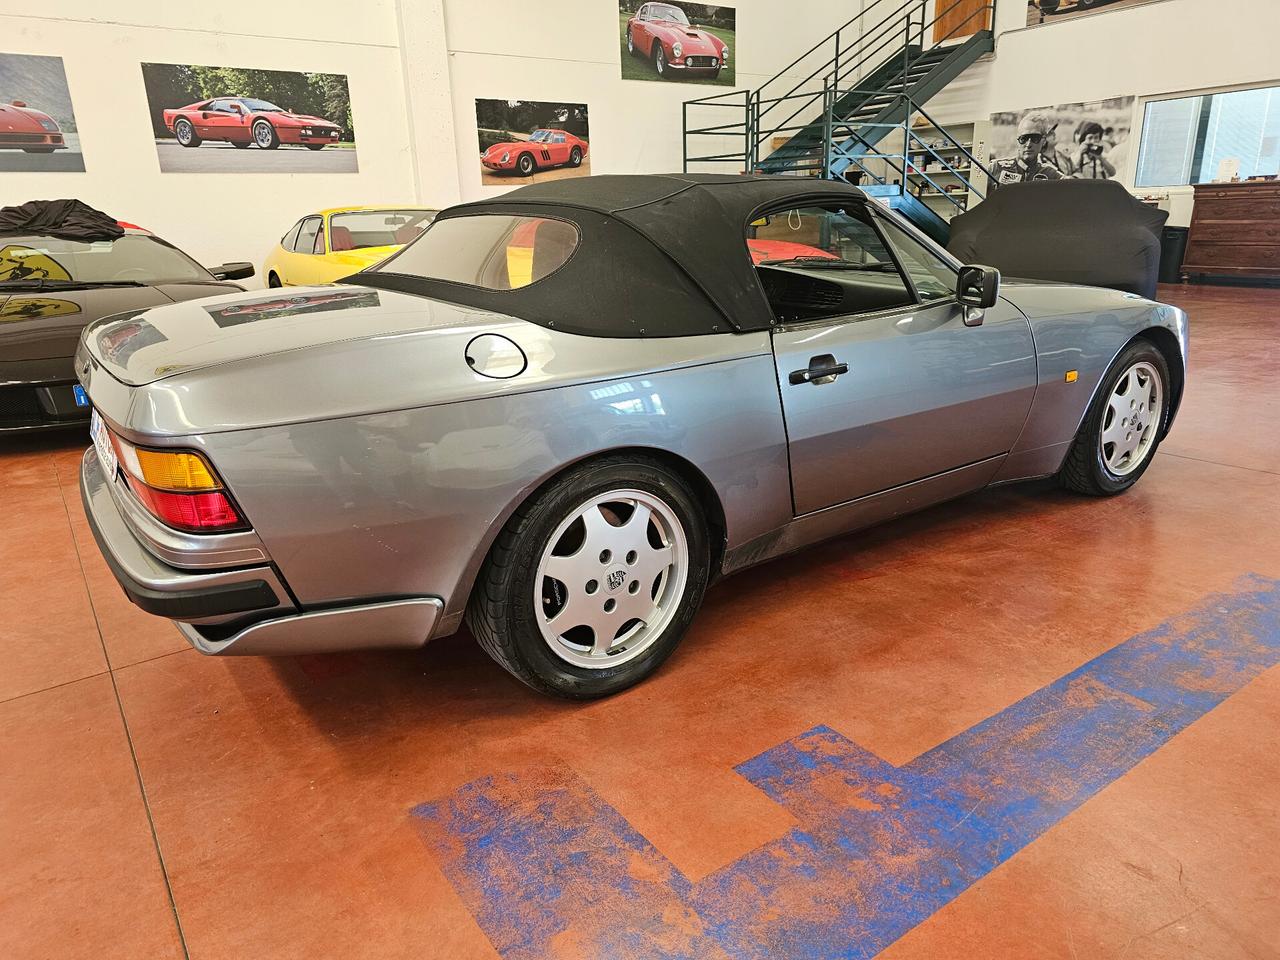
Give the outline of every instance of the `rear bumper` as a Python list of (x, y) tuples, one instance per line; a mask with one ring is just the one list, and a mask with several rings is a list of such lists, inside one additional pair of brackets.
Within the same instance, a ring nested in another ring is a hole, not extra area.
[(271, 565), (216, 571), (178, 569), (162, 562), (133, 534), (92, 447), (83, 457), (80, 478), (81, 494), (89, 524), (102, 555), (127, 597), (144, 611), (175, 620), (182, 635), (200, 652), (213, 655), (277, 655), (334, 652), (361, 649), (415, 648), (423, 646), (436, 630), (444, 604), (434, 597), (404, 598), (300, 612)]
[(110, 484), (92, 447), (82, 458), (80, 477), (81, 495), (89, 525), (105, 561), (130, 600), (146, 612), (176, 620), (221, 623), (255, 615), (278, 613), (294, 609), (289, 595), (270, 566), (245, 567), (233, 570), (192, 572), (169, 566), (152, 555), (132, 533), (110, 489)]

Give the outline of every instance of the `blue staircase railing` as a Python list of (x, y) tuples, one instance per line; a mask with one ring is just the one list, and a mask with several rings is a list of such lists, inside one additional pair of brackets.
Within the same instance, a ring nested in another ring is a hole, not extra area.
[[(921, 106), (981, 55), (994, 49), (993, 24), (995, 0), (974, 8), (944, 34), (927, 43), (926, 37), (939, 23), (972, 7), (972, 0), (873, 0), (856, 16), (794, 60), (756, 90), (738, 90), (685, 102), (683, 112), (684, 170), (730, 165), (744, 172), (763, 172), (865, 181), (883, 192), (896, 171), (899, 192), (907, 195), (913, 154), (950, 167), (967, 191), (982, 196), (965, 172), (990, 172), (970, 151), (925, 114)], [(912, 123), (922, 117), (968, 159), (968, 170), (957, 170), (912, 129)], [(878, 146), (896, 130), (902, 130), (902, 153), (892, 153)], [(950, 193), (925, 176), (925, 181), (950, 199)]]

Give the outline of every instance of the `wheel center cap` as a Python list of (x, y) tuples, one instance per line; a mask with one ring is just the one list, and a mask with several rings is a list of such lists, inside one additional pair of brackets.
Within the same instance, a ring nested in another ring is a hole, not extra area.
[(626, 581), (627, 575), (625, 569), (619, 568), (610, 572), (606, 578), (606, 587), (609, 593), (616, 593), (622, 588)]

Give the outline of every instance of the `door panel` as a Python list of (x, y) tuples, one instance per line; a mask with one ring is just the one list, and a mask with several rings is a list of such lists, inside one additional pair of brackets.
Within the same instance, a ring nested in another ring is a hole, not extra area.
[[(1009, 452), (1021, 432), (1035, 390), (1036, 362), (1030, 328), (1025, 316), (1003, 300), (987, 310), (982, 326), (965, 327), (961, 308), (953, 300), (899, 309), (862, 318), (837, 318), (779, 329), (774, 336), (774, 352), (789, 440), (795, 508), (799, 516)], [(811, 359), (828, 355), (849, 372), (793, 383), (793, 374), (809, 369)]]
[(991, 14), (988, 8), (990, 0), (945, 0), (951, 5), (941, 4), (943, 11), (934, 24), (933, 39), (934, 44), (967, 38), (980, 30), (989, 30)]

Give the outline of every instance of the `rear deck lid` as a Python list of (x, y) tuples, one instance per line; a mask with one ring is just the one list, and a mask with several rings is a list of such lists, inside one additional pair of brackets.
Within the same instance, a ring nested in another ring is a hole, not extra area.
[(472, 311), (416, 296), (355, 286), (327, 286), (257, 291), (164, 306), (101, 322), (86, 329), (85, 344), (96, 359), (116, 379), (133, 387), (185, 372), (270, 355), (336, 343), (465, 323)]

